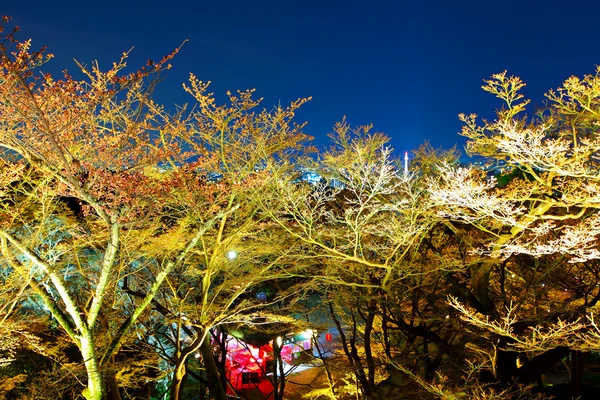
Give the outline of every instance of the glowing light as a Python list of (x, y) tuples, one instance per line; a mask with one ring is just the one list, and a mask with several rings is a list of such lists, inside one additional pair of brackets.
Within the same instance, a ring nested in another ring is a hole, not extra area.
[(196, 359), (200, 358), (200, 353), (198, 352), (196, 352), (194, 356), (196, 357), (194, 358), (198, 358)]
[(276, 339), (276, 343), (278, 347), (281, 347), (283, 343), (283, 338), (280, 336), (279, 335)]
[(301, 333), (301, 336), (305, 338), (306, 339), (312, 338), (314, 335), (315, 331), (311, 329), (307, 329)]
[(227, 258), (231, 261), (236, 259), (238, 255), (238, 252), (234, 250), (229, 250), (226, 255)]

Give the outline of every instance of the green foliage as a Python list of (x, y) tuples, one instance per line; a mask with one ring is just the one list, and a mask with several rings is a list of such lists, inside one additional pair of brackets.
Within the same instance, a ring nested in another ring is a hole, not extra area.
[(512, 181), (516, 179), (525, 180), (531, 180), (534, 178), (528, 173), (520, 169), (516, 168), (512, 168), (509, 172), (505, 173), (500, 173), (494, 176), (497, 181), (496, 187), (499, 189), (503, 189), (510, 185)]

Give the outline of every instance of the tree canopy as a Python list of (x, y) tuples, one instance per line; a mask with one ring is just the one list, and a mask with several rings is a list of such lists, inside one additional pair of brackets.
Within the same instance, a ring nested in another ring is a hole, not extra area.
[[(527, 117), (528, 102), (520, 92), (525, 83), (503, 72), (486, 81), (483, 89), (504, 102), (494, 120), (479, 122), (475, 114), (461, 116), (468, 155), (485, 160), (484, 165), (461, 165), (458, 151), (424, 145), (412, 153), (409, 171), (404, 171), (386, 135), (369, 126), (353, 127), (344, 119), (334, 127), (329, 148), (318, 153), (294, 114), (308, 99), (300, 99), (285, 107), (263, 108), (252, 90), (229, 93), (223, 105), (208, 90), (210, 85), (192, 74), (183, 88), (192, 102), (171, 112), (153, 98), (153, 91), (178, 51), (131, 71), (127, 52), (107, 70), (78, 62), (78, 73), (57, 78), (44, 71), (52, 56), (43, 49), (33, 52), (31, 40), (19, 41), (15, 31), (4, 32), (0, 44), (0, 376), (0, 390), (10, 398), (184, 398), (190, 381), (199, 382), (201, 395), (224, 400), (227, 393), (243, 396), (227, 379), (227, 336), (257, 330), (272, 342), (272, 361), (259, 377), (273, 385), (266, 397), (283, 398), (288, 387), (281, 354), (284, 335), (308, 326), (328, 383), (304, 392), (319, 398), (446, 398), (501, 399), (546, 397), (558, 394), (543, 378), (558, 362), (569, 363), (570, 394), (583, 395), (582, 379), (587, 362), (600, 346), (597, 310), (600, 302), (600, 172), (599, 167), (600, 73), (567, 79), (561, 88), (547, 92), (547, 106)], [(324, 358), (317, 326), (309, 317), (319, 310), (326, 316), (319, 327), (337, 335), (330, 356)], [(307, 171), (319, 179), (301, 179)]]

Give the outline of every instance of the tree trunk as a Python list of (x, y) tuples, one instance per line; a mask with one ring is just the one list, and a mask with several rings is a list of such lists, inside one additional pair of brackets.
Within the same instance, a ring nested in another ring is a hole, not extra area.
[(580, 398), (582, 394), (582, 380), (584, 371), (585, 361), (585, 353), (577, 350), (571, 351), (571, 394), (572, 398)]
[(373, 388), (369, 384), (369, 382), (363, 368), (358, 351), (356, 346), (355, 335), (350, 340), (349, 344), (350, 346), (350, 353), (353, 360), (354, 372), (357, 378), (360, 383), (366, 397), (370, 396)]
[(110, 371), (110, 374), (106, 376), (105, 381), (106, 386), (107, 390), (107, 400), (122, 400), (120, 393), (119, 387), (114, 373)]
[(353, 326), (353, 335), (351, 339), (347, 338), (339, 320), (334, 311), (332, 304), (329, 303), (330, 314), (340, 335), (340, 339), (344, 351), (357, 379), (357, 386), (359, 383), (365, 397), (370, 394), (370, 389), (368, 385), (368, 381), (365, 375), (360, 358), (355, 345), (356, 335), (356, 322), (354, 318), (354, 314), (352, 312)]
[(80, 348), (87, 374), (88, 381), (87, 386), (82, 393), (83, 397), (87, 400), (103, 400), (105, 396), (105, 390), (103, 378), (99, 368), (98, 361), (95, 352), (93, 341), (90, 335), (82, 335)]
[(185, 383), (185, 379), (187, 376), (186, 370), (187, 372), (186, 363), (187, 357), (184, 356), (177, 359), (175, 367), (170, 391), (171, 393), (171, 400), (179, 400)]
[(495, 307), (489, 293), (490, 274), (492, 269), (495, 264), (494, 262), (483, 262), (483, 263), (471, 269), (471, 286), (474, 294), (479, 304), (478, 311), (486, 315), (491, 315), (494, 319), (496, 316), (496, 312)]
[(323, 362), (323, 364), (326, 374), (327, 379), (331, 393), (331, 395), (334, 399), (337, 398), (335, 388), (335, 384), (329, 363), (326, 358), (322, 351), (321, 346), (317, 338), (313, 337), (312, 341), (315, 348), (317, 350), (319, 359)]
[(216, 331), (216, 335), (213, 336), (216, 342), (219, 345), (220, 355), (216, 362), (219, 374), (221, 378), (221, 384), (223, 388), (227, 388), (228, 380), (226, 368), (227, 352), (227, 339), (228, 335), (223, 329), (219, 328)]
[[(496, 378), (502, 389), (508, 386), (513, 383), (513, 380), (517, 374), (518, 367), (517, 364), (517, 359), (518, 353), (513, 351), (497, 350), (496, 353), (496, 363), (495, 368), (496, 374)], [(500, 343), (501, 347), (505, 345), (506, 341), (502, 340)]]
[(216, 363), (214, 357), (213, 348), (210, 342), (210, 335), (206, 335), (206, 338), (202, 342), (200, 349), (202, 354), (208, 382), (212, 396), (216, 400), (227, 400), (224, 388), (223, 388)]
[(281, 357), (281, 352), (283, 341), (283, 337), (280, 343), (282, 344), (278, 343), (278, 337), (273, 342), (273, 350), (275, 362), (274, 366), (273, 375), (273, 400), (282, 400), (285, 382), (284, 370), (283, 365), (283, 361)]
[(371, 300), (369, 303), (367, 316), (365, 319), (364, 335), (363, 340), (365, 352), (365, 356), (367, 365), (368, 373), (368, 377), (367, 377), (369, 386), (371, 389), (375, 389), (375, 361), (372, 354), (371, 341), (371, 335), (373, 328), (373, 323), (375, 315), (376, 305), (375, 301)]
[(528, 361), (516, 371), (516, 376), (521, 383), (528, 384), (536, 381), (540, 376), (551, 368), (569, 353), (569, 349), (566, 347), (557, 347), (534, 357)]

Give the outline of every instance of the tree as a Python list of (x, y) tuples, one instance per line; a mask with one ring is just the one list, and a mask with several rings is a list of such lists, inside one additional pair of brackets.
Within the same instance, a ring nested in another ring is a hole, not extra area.
[[(301, 132), (303, 125), (297, 125), (292, 122), (296, 109), (309, 99), (298, 100), (289, 106), (255, 112), (260, 102), (252, 99), (252, 91), (241, 92), (236, 96), (229, 93), (229, 105), (217, 106), (211, 96), (206, 94), (208, 84), (198, 81), (193, 75), (186, 90), (197, 100), (198, 106), (189, 118), (194, 122), (185, 139), (191, 154), (200, 154), (212, 162), (205, 164), (191, 163), (189, 167), (210, 178), (206, 190), (211, 192), (211, 208), (205, 205), (193, 186), (184, 185), (179, 192), (179, 204), (187, 213), (202, 221), (212, 219), (216, 209), (223, 211), (216, 221), (215, 229), (206, 232), (193, 251), (171, 274), (168, 284), (157, 299), (163, 302), (161, 308), (168, 318), (177, 321), (173, 359), (175, 370), (171, 393), (172, 400), (179, 398), (186, 373), (186, 362), (190, 355), (201, 352), (211, 390), (223, 396), (226, 388), (223, 370), (220, 377), (212, 358), (211, 332), (218, 328), (226, 331), (228, 326), (251, 324), (257, 319), (264, 325), (264, 318), (258, 318), (257, 311), (289, 294), (280, 292), (265, 304), (257, 300), (253, 290), (266, 282), (289, 277), (290, 273), (285, 267), (289, 265), (284, 237), (279, 236), (261, 208), (260, 198), (268, 191), (287, 164), (287, 160), (303, 149), (307, 136)], [(276, 320), (286, 319), (282, 317), (271, 317)], [(169, 247), (174, 247), (170, 236)], [(186, 342), (178, 340), (185, 336)]]
[[(76, 80), (68, 75), (56, 81), (50, 74), (37, 71), (52, 57), (43, 51), (31, 52), (31, 41), (17, 41), (14, 31), (5, 35), (0, 45), (0, 147), (3, 151), (0, 228), (2, 258), (14, 282), (26, 282), (32, 295), (41, 300), (60, 328), (78, 349), (85, 367), (87, 384), (82, 394), (89, 399), (102, 399), (106, 394), (103, 374), (123, 345), (136, 341), (135, 323), (147, 317), (150, 305), (168, 275), (200, 254), (198, 247), (209, 230), (215, 228), (216, 245), (211, 248), (216, 258), (228, 244), (219, 239), (230, 216), (240, 208), (235, 187), (253, 179), (248, 170), (236, 171), (240, 160), (259, 168), (272, 155), (287, 156), (279, 141), (271, 148), (273, 138), (282, 138), (292, 148), (305, 138), (298, 129), (287, 129), (290, 112), (262, 113), (263, 122), (272, 119), (266, 130), (241, 129), (255, 116), (243, 112), (254, 106), (247, 92), (232, 100), (231, 107), (214, 107), (214, 98), (203, 93), (207, 86), (192, 77), (190, 90), (199, 101), (199, 112), (192, 115), (183, 110), (171, 116), (150, 98), (159, 74), (170, 68), (169, 61), (176, 52), (133, 73), (125, 73), (127, 54), (104, 73), (96, 62), (90, 67), (78, 64), (85, 79)], [(230, 140), (223, 135), (229, 121), (245, 135), (216, 150), (216, 144)], [(215, 183), (212, 174), (224, 170), (240, 173), (225, 182)], [(262, 141), (261, 154), (255, 155), (244, 148), (247, 139)], [(209, 272), (203, 276), (210, 282), (220, 271)], [(131, 289), (144, 294), (140, 297), (132, 296)]]
[[(167, 59), (147, 70), (124, 76), (118, 75), (125, 66), (125, 57), (105, 74), (95, 65), (90, 70), (82, 68), (90, 81), (77, 81), (69, 77), (56, 81), (48, 74), (36, 75), (35, 70), (51, 57), (41, 52), (29, 52), (30, 42), (18, 42), (12, 33), (6, 36), (0, 48), (0, 92), (2, 132), (0, 142), (6, 156), (13, 156), (15, 169), (28, 170), (18, 178), (28, 180), (15, 187), (5, 187), (1, 228), (2, 256), (16, 274), (29, 281), (29, 285), (79, 350), (86, 367), (88, 381), (84, 397), (98, 399), (105, 393), (100, 368), (121, 346), (124, 336), (179, 258), (163, 259), (164, 267), (151, 285), (148, 296), (129, 317), (102, 327), (102, 319), (108, 318), (106, 311), (121, 301), (117, 294), (123, 266), (131, 262), (121, 250), (129, 246), (128, 236), (153, 230), (158, 237), (157, 226), (163, 214), (159, 205), (169, 191), (163, 182), (143, 173), (143, 168), (153, 166), (169, 157), (159, 140), (151, 138), (150, 131), (168, 123), (150, 100), (145, 81), (151, 72), (158, 72), (166, 68)], [(209, 225), (197, 228), (186, 249), (176, 255), (181, 259), (192, 248)], [(61, 198), (69, 201), (77, 210), (68, 210)], [(99, 337), (107, 341), (101, 348)]]
[[(600, 70), (594, 75), (587, 75), (582, 79), (574, 77), (568, 78), (560, 89), (546, 93), (548, 105), (531, 119), (522, 116), (528, 103), (519, 91), (525, 84), (519, 79), (502, 73), (494, 75), (482, 88), (505, 102), (505, 108), (499, 111), (496, 120), (477, 124), (476, 115), (461, 115), (464, 126), (461, 134), (469, 139), (467, 149), (472, 156), (485, 156), (491, 167), (502, 166), (509, 171), (499, 175), (503, 181), (477, 168), (463, 168), (447, 164), (439, 165), (443, 180), (430, 183), (433, 200), (442, 208), (440, 212), (456, 229), (476, 230), (469, 269), (471, 298), (451, 299), (450, 303), (470, 325), (490, 334), (487, 345), (496, 379), (503, 385), (515, 379), (525, 383), (534, 382), (550, 366), (565, 356), (569, 350), (584, 351), (597, 348), (597, 329), (591, 314), (600, 299), (598, 268), (598, 250), (599, 219), (598, 206), (599, 180), (597, 156), (600, 149), (598, 134)], [(500, 338), (500, 346), (491, 346), (496, 337)], [(517, 367), (516, 359), (522, 357), (523, 366)], [(574, 388), (573, 396), (579, 395), (578, 388)]]
[[(384, 134), (370, 133), (370, 126), (352, 130), (344, 120), (335, 127), (334, 146), (316, 162), (304, 161), (305, 167), (321, 174), (322, 180), (314, 185), (293, 183), (299, 179), (293, 176), (282, 181), (273, 195), (272, 204), (283, 203), (273, 217), (296, 243), (298, 264), (305, 266), (304, 276), (314, 276), (323, 286), (321, 291), (329, 294), (325, 304), (339, 332), (345, 356), (362, 394), (368, 399), (382, 395), (378, 386), (391, 374), (393, 362), (407, 362), (397, 355), (403, 346), (425, 348), (433, 340), (442, 347), (446, 341), (436, 334), (437, 324), (420, 324), (414, 310), (420, 308), (432, 309), (439, 316), (439, 306), (445, 309), (443, 296), (426, 305), (419, 291), (426, 287), (435, 287), (442, 273), (458, 268), (448, 262), (432, 263), (443, 259), (443, 255), (423, 252), (424, 242), (442, 232), (434, 208), (430, 204), (424, 181), (429, 163), (425, 154), (434, 157), (425, 150), (419, 160), (423, 172), (413, 171), (408, 174), (402, 173)], [(414, 306), (412, 316), (406, 305), (412, 301)], [(437, 320), (444, 326), (443, 316)]]

